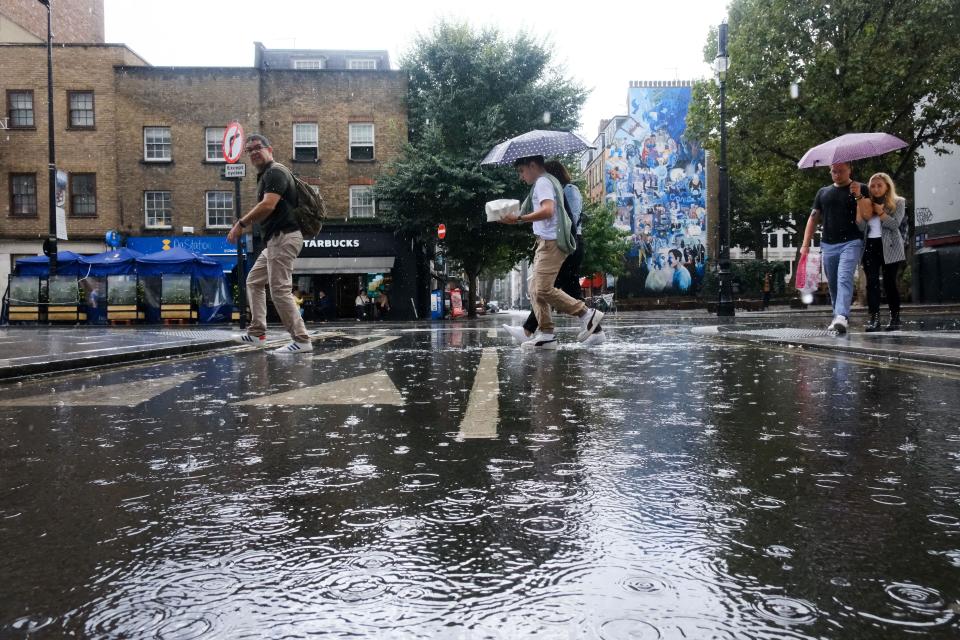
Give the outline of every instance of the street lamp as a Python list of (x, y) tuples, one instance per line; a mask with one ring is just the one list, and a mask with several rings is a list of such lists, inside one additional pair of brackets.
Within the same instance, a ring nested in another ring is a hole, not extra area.
[(725, 81), (729, 65), (729, 56), (727, 51), (728, 25), (725, 19), (719, 26), (718, 35), (718, 52), (714, 62), (716, 80), (719, 88), (720, 110), (720, 159), (718, 168), (719, 178), (718, 279), (719, 287), (717, 317), (736, 317), (732, 294), (732, 274), (730, 270), (730, 242), (729, 179), (727, 166), (726, 141)]
[(51, 277), (56, 274), (57, 266), (57, 233), (56, 172), (53, 91), (52, 44), (51, 11), (50, 0), (37, 0), (47, 8), (47, 88), (48, 110), (48, 146), (49, 188), (48, 192), (49, 206), (49, 228), (48, 237), (44, 245), (44, 252), (49, 258), (49, 272)]

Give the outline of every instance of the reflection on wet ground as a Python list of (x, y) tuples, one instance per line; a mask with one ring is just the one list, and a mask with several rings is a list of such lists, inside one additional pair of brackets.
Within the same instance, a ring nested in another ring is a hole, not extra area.
[(714, 341), (680, 327), (612, 328), (610, 342), (592, 351), (567, 342), (555, 353), (524, 353), (485, 331), (422, 331), (327, 337), (310, 358), (289, 361), (252, 351), (127, 368), (4, 387), (0, 404), (0, 637), (249, 638), (278, 637), (603, 638), (954, 638), (960, 631), (960, 437), (955, 413), (958, 376)]

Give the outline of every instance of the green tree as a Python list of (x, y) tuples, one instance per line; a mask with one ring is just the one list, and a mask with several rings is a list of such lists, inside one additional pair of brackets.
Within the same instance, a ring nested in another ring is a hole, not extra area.
[(508, 38), (492, 27), (474, 31), (469, 25), (441, 22), (425, 35), (420, 36), (400, 64), (409, 74), (409, 142), (400, 158), (388, 166), (375, 187), (376, 198), (388, 204), (382, 218), (409, 237), (428, 244), (434, 241), (437, 224), (446, 224), (446, 238), (441, 244), (450, 264), (463, 270), (471, 284), (467, 306), (471, 315), (475, 312), (476, 284), (479, 273), (500, 270), (529, 255), (532, 242), (528, 226), (511, 226), (485, 222), (484, 203), (494, 199), (508, 197), (523, 200), (529, 188), (521, 183), (512, 167), (479, 167), (483, 156), (498, 142), (536, 128), (574, 129), (586, 94), (583, 88), (564, 76), (562, 70), (551, 65), (550, 46), (524, 32)]
[[(830, 182), (825, 170), (798, 170), (796, 164), (808, 148), (845, 133), (881, 131), (897, 135), (909, 144), (904, 150), (857, 163), (855, 176), (862, 180), (877, 170), (889, 173), (908, 197), (912, 194), (913, 171), (923, 162), (917, 151), (924, 145), (942, 153), (946, 144), (960, 142), (960, 40), (960, 15), (956, 0), (841, 0), (825, 2), (814, 0), (732, 0), (729, 7), (729, 53), (731, 62), (726, 84), (728, 119), (728, 164), (730, 169), (733, 240), (755, 249), (763, 246), (762, 235), (776, 227), (793, 228), (798, 248), (816, 189)], [(688, 133), (708, 142), (715, 154), (718, 147), (718, 89), (712, 81), (697, 84), (688, 119)], [(716, 31), (710, 34), (704, 50), (706, 60), (712, 61), (716, 53)]]
[(584, 207), (585, 220), (582, 231), (585, 245), (584, 257), (581, 269), (581, 275), (591, 275), (597, 273), (606, 273), (616, 276), (623, 275), (626, 271), (626, 253), (630, 246), (627, 232), (618, 229), (614, 226), (615, 212), (613, 205), (606, 202), (595, 203), (585, 202)]

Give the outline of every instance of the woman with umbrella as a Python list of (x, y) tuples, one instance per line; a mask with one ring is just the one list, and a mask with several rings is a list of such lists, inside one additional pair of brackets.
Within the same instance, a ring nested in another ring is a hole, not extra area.
[(871, 332), (880, 331), (880, 279), (881, 273), (890, 313), (890, 322), (883, 328), (887, 331), (899, 330), (901, 326), (900, 317), (900, 299), (897, 283), (898, 269), (905, 260), (904, 241), (899, 228), (905, 214), (905, 199), (897, 195), (892, 178), (887, 173), (875, 173), (870, 179), (868, 186), (870, 197), (869, 201), (861, 201), (858, 225), (866, 234), (866, 243), (862, 264), (865, 271), (869, 319), (864, 331)]

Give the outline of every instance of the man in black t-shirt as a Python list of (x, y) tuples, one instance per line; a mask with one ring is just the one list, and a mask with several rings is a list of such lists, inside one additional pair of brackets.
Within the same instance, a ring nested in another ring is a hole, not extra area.
[(266, 286), (270, 287), (271, 297), (282, 322), (292, 339), (290, 343), (273, 351), (279, 355), (306, 353), (312, 352), (312, 345), (292, 291), (293, 265), (303, 246), (302, 234), (292, 211), (297, 202), (296, 186), (289, 170), (274, 161), (270, 142), (263, 135), (253, 134), (246, 139), (245, 149), (258, 172), (258, 203), (234, 224), (227, 236), (229, 242), (236, 243), (247, 227), (259, 222), (266, 246), (249, 272), (246, 284), (252, 319), (246, 333), (234, 337), (240, 343), (261, 344), (266, 337)]
[(840, 334), (846, 333), (854, 288), (854, 278), (863, 250), (863, 234), (857, 226), (857, 202), (867, 195), (867, 186), (851, 180), (852, 164), (847, 161), (831, 164), (832, 184), (817, 191), (812, 211), (808, 219), (801, 248), (801, 255), (808, 254), (811, 241), (817, 226), (822, 220), (823, 224), (821, 243), (824, 270), (826, 274), (833, 308), (833, 319), (827, 330)]

